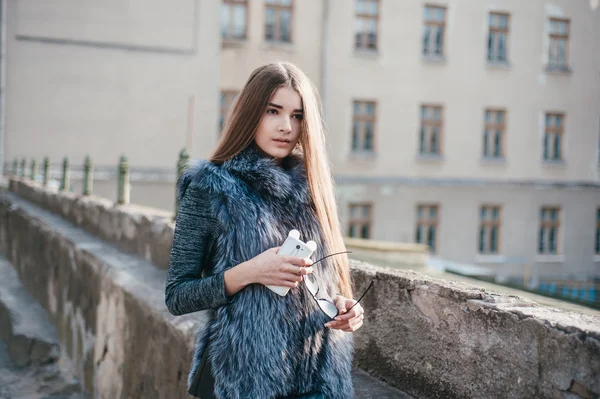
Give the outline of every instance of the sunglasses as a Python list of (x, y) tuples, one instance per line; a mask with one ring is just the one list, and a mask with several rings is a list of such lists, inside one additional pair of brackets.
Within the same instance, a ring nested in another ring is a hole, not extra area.
[[(304, 277), (304, 281), (307, 287), (313, 298), (316, 300), (319, 307), (327, 316), (333, 319), (339, 315), (339, 311), (335, 305), (331, 300), (322, 298), (320, 300), (317, 296), (319, 292), (319, 286), (316, 278), (313, 274), (309, 274)], [(360, 302), (373, 285), (374, 281), (371, 281), (368, 287), (365, 291), (356, 302), (348, 309), (345, 311), (348, 312), (349, 311)], [(314, 262), (311, 266), (313, 266), (317, 263), (327, 258), (332, 256), (337, 255), (348, 253), (352, 253), (352, 251), (346, 251), (328, 255)]]

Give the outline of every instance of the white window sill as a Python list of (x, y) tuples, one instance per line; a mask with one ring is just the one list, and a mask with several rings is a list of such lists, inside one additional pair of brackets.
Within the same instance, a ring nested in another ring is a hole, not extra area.
[(440, 154), (419, 153), (418, 153), (415, 159), (419, 162), (434, 162), (432, 163), (442, 162), (445, 160), (444, 156)]
[(373, 160), (377, 158), (377, 154), (373, 151), (351, 151), (348, 155), (348, 159), (355, 160)]
[(289, 42), (277, 41), (266, 40), (261, 44), (261, 49), (266, 50), (287, 51), (285, 52), (291, 53), (295, 52), (295, 47), (293, 43)]
[(544, 263), (563, 263), (564, 261), (564, 255), (562, 254), (537, 254), (535, 257), (535, 262)]
[(562, 168), (566, 167), (566, 161), (564, 160), (544, 160), (546, 159), (542, 160), (542, 166), (546, 167), (555, 168)]
[(247, 44), (247, 39), (245, 38), (222, 38), (222, 42), (221, 44), (222, 48), (241, 48), (246, 46)]
[(439, 55), (423, 54), (422, 57), (423, 62), (433, 64), (445, 64), (447, 63), (447, 59), (445, 55)]
[(354, 51), (354, 55), (359, 58), (368, 59), (378, 59), (379, 57), (379, 53), (377, 49), (359, 48), (355, 47)]
[(506, 158), (502, 157), (485, 157), (485, 156), (480, 159), (480, 163), (483, 165), (493, 165), (491, 166), (499, 165), (499, 166), (508, 164)]
[(497, 264), (501, 264), (506, 263), (506, 256), (497, 254), (477, 254), (475, 257), (475, 263)]
[(572, 72), (571, 68), (567, 65), (546, 65), (545, 72), (550, 74), (563, 75), (570, 75), (573, 73)]
[(496, 69), (507, 70), (511, 69), (511, 65), (509, 61), (505, 61), (487, 60), (486, 65), (487, 63), (486, 67), (490, 69)]

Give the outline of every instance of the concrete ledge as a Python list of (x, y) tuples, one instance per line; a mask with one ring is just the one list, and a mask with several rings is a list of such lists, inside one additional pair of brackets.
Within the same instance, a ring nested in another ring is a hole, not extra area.
[(352, 250), (355, 255), (368, 259), (371, 261), (376, 260), (391, 261), (406, 265), (411, 265), (414, 267), (422, 267), (427, 265), (429, 258), (429, 247), (423, 244), (407, 243), (398, 243), (345, 237), (344, 241), (348, 249)]
[[(600, 318), (543, 307), (523, 298), (501, 295), (465, 284), (433, 279), (416, 272), (384, 269), (353, 261), (352, 270), (356, 293), (361, 293), (372, 279), (376, 280), (373, 289), (363, 300), (366, 316), (364, 327), (356, 333), (356, 365), (384, 381), (416, 397), (447, 398), (571, 398), (600, 396)], [(165, 273), (139, 257), (127, 255), (11, 194), (0, 194), (0, 243), (29, 290), (54, 315), (55, 324), (62, 326), (61, 340), (67, 337), (73, 359), (83, 359), (80, 367), (87, 385), (110, 380), (114, 389), (103, 393), (111, 397), (127, 396), (131, 393), (160, 397), (160, 392), (170, 392), (172, 397), (185, 397), (180, 385), (189, 366), (193, 330), (204, 324), (196, 319), (204, 313), (173, 318), (164, 307), (163, 295)], [(80, 202), (93, 201), (70, 194), (52, 193), (29, 183), (12, 181), (10, 189), (71, 220), (87, 220), (77, 225), (107, 235), (127, 249), (161, 266), (159, 260), (169, 257), (158, 248), (148, 256), (144, 256), (145, 242), (136, 239), (136, 235), (146, 236), (152, 246), (163, 235), (164, 252), (170, 245), (165, 219), (156, 219), (156, 232), (137, 231), (135, 211), (107, 206), (102, 210), (104, 216), (96, 219), (86, 214)], [(127, 337), (145, 337), (138, 341)], [(169, 351), (155, 351), (168, 346)]]
[(124, 251), (137, 254), (160, 268), (167, 269), (172, 241), (174, 228), (173, 213), (132, 204), (128, 205), (118, 205), (107, 199), (94, 196), (85, 196), (68, 192), (62, 192), (46, 188), (42, 185), (31, 181), (11, 178), (9, 184), (9, 190), (45, 209), (61, 216), (84, 230), (118, 246)]

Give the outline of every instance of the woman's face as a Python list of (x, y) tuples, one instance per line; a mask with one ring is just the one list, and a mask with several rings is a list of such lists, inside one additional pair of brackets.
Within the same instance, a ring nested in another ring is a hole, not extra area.
[(292, 87), (280, 87), (272, 96), (260, 123), (254, 140), (257, 146), (268, 155), (278, 160), (282, 159), (289, 155), (295, 147), (300, 137), (303, 115), (302, 101), (300, 96)]

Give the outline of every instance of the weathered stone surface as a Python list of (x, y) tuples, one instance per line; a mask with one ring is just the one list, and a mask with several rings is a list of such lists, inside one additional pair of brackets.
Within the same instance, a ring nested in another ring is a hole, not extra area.
[[(0, 235), (2, 250), (9, 255), (30, 291), (52, 313), (72, 359), (81, 359), (77, 367), (88, 387), (98, 381), (111, 381), (112, 386), (97, 385), (111, 395), (165, 397), (162, 392), (172, 392), (171, 397), (183, 397), (194, 331), (203, 326), (204, 312), (175, 318), (166, 311), (163, 300), (165, 272), (152, 266), (166, 267), (173, 225), (169, 215), (148, 216), (146, 209), (118, 208), (94, 198), (83, 199), (63, 193), (51, 193), (33, 184), (12, 181), (12, 190), (75, 223), (88, 231), (142, 257), (127, 255), (72, 226), (60, 218), (46, 213), (9, 194), (0, 197)], [(372, 279), (376, 280), (373, 290), (363, 299), (366, 316), (364, 327), (356, 333), (356, 364), (377, 377), (417, 397), (446, 398), (560, 398), (575, 395), (582, 397), (600, 395), (600, 318), (545, 308), (523, 298), (501, 295), (464, 284), (433, 279), (415, 272), (383, 269), (355, 262), (352, 271), (357, 293), (361, 293)]]

